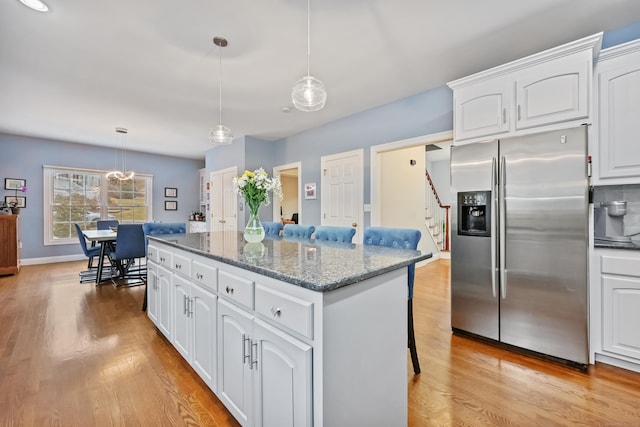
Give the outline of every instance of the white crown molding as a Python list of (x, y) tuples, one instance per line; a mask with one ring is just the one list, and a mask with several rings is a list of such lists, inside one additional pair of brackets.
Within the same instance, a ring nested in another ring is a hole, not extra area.
[(631, 41), (602, 50), (600, 54), (599, 61), (605, 61), (617, 57), (640, 51), (640, 39), (636, 39)]

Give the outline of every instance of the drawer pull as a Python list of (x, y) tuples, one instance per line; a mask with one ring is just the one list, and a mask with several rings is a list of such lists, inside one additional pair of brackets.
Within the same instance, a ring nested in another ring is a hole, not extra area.
[(197, 279), (199, 279), (199, 280), (203, 278), (203, 275), (199, 273), (196, 274)]
[(278, 307), (272, 307), (271, 310), (272, 315), (275, 317), (280, 317), (281, 313), (281, 309)]
[(234, 291), (234, 289), (229, 287), (228, 285), (225, 289), (226, 293), (229, 294), (233, 295)]

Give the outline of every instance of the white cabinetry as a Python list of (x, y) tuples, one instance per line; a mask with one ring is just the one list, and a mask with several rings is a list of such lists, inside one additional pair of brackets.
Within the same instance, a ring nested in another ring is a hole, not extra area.
[[(152, 239), (149, 248), (150, 280), (159, 285), (153, 289), (158, 292), (155, 317), (161, 320), (165, 313), (171, 313), (173, 329), (170, 340), (242, 426), (290, 426), (407, 425), (406, 269), (401, 268), (328, 292), (317, 292), (190, 252)], [(167, 273), (170, 278), (170, 306), (165, 310), (159, 290)], [(367, 384), (354, 392), (353, 384)], [(162, 331), (162, 320), (156, 323)]]
[(593, 179), (593, 184), (631, 184), (640, 183), (640, 127), (637, 122), (640, 117), (640, 40), (630, 42), (604, 50), (596, 67), (596, 105), (598, 105), (595, 123), (597, 148), (594, 152), (594, 164), (596, 173)]
[(172, 258), (172, 254), (165, 250), (160, 249), (157, 245), (150, 243), (147, 250), (147, 271), (148, 275), (147, 286), (147, 312), (150, 319), (170, 341), (172, 337), (171, 304), (171, 271), (166, 268), (171, 266)]
[(512, 136), (567, 126), (568, 123), (583, 121), (589, 117), (593, 59), (598, 54), (602, 33), (595, 35), (448, 83), (454, 92), (454, 125), (456, 145), (469, 143), (495, 136)]
[(599, 334), (592, 339), (594, 345), (595, 359), (640, 372), (640, 334), (637, 329), (640, 324), (640, 251), (626, 250), (596, 249), (594, 255), (594, 276), (592, 281), (593, 291), (599, 294), (600, 305), (594, 308), (592, 318), (592, 329)]

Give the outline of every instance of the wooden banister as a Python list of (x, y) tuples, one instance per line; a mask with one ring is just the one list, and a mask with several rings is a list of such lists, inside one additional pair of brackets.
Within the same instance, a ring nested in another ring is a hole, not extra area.
[(435, 196), (439, 207), (446, 210), (445, 221), (445, 245), (444, 249), (449, 252), (449, 233), (450, 229), (449, 222), (449, 209), (452, 207), (449, 205), (443, 205), (436, 189), (430, 176), (429, 172), (425, 168), (425, 174), (433, 193)]

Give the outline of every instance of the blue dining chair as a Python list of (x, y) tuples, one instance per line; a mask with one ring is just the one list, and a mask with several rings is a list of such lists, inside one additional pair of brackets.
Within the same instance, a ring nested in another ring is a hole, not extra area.
[[(411, 249), (416, 250), (421, 237), (421, 231), (414, 229), (395, 228), (379, 227), (369, 227), (364, 230), (363, 245), (381, 246), (402, 249)], [(412, 303), (415, 274), (415, 264), (408, 265), (408, 347), (410, 351), (414, 371), (415, 375), (420, 373), (420, 369), (415, 340)]]
[(265, 231), (265, 235), (270, 236), (279, 236), (281, 231), (283, 228), (283, 224), (280, 222), (262, 222), (263, 227)]
[(96, 226), (97, 230), (110, 230), (110, 229), (118, 227), (120, 221), (116, 220), (99, 220), (96, 222)]
[[(141, 260), (146, 257), (146, 244), (142, 224), (120, 224), (118, 227), (115, 250), (110, 253), (109, 257), (113, 264), (118, 270), (118, 279), (126, 279), (137, 278), (138, 282), (128, 283), (127, 286), (141, 285), (146, 283), (146, 265), (142, 264)], [(112, 283), (117, 286), (116, 282), (112, 277)], [(134, 267), (137, 259), (138, 265)]]
[(312, 234), (315, 230), (315, 226), (311, 225), (293, 224), (285, 224), (283, 228), (283, 238), (292, 237), (302, 239), (310, 239)]
[(356, 232), (356, 229), (351, 227), (323, 226), (318, 226), (315, 230), (314, 239), (317, 240), (325, 241), (344, 242), (351, 243), (354, 236)]
[[(88, 263), (87, 267), (88, 271), (80, 274), (80, 282), (82, 283), (95, 281), (95, 276), (97, 273), (97, 267), (93, 267), (93, 259), (99, 257), (101, 249), (101, 245), (91, 246), (93, 247), (88, 247), (82, 230), (78, 223), (74, 223), (75, 228), (78, 236), (80, 245), (82, 250), (84, 254), (88, 259)], [(108, 248), (106, 252), (108, 253)]]

